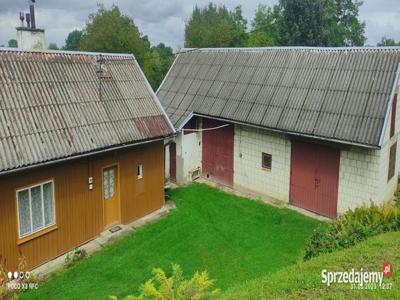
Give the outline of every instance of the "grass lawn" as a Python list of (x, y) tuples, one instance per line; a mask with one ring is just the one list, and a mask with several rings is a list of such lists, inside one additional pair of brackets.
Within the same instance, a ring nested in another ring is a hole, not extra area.
[[(297, 264), (284, 268), (277, 272), (251, 281), (240, 284), (230, 289), (222, 295), (224, 299), (400, 299), (400, 276), (399, 272), (400, 258), (400, 232), (392, 232), (373, 237), (365, 241), (358, 244), (351, 248), (329, 254), (324, 254), (309, 261), (305, 262), (298, 262)], [(391, 277), (383, 279), (385, 284), (392, 283), (392, 289), (358, 290), (351, 290), (350, 284), (334, 284), (328, 287), (321, 283), (321, 272), (324, 268), (330, 271), (350, 271), (353, 267), (357, 272), (362, 268), (367, 271), (381, 271), (385, 261), (389, 261), (393, 267), (393, 273)]]
[(215, 287), (225, 290), (238, 283), (272, 273), (284, 267), (295, 264), (302, 256), (306, 240), (320, 222), (290, 210), (278, 208), (228, 194), (201, 184), (194, 184), (188, 187), (172, 190), (171, 196), (178, 207), (168, 217), (141, 229), (109, 246), (60, 274), (53, 275), (36, 290), (21, 294), (21, 299), (107, 299), (108, 295), (125, 296), (137, 292), (141, 284), (151, 277), (151, 272), (154, 267), (159, 267), (171, 271), (171, 263), (177, 263), (182, 267), (185, 277), (192, 276), (195, 271), (208, 270), (211, 279), (216, 279)]

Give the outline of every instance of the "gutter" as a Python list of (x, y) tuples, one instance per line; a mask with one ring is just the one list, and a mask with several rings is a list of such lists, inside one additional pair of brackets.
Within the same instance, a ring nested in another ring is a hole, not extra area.
[(397, 87), (400, 77), (400, 62), (397, 69), (396, 75), (388, 103), (387, 109), (386, 110), (384, 122), (380, 136), (379, 142), (379, 146), (382, 147), (384, 138), (389, 121), (389, 117), (391, 112), (392, 104)]
[[(333, 139), (306, 134), (296, 132), (286, 131), (274, 128), (265, 127), (244, 122), (227, 119), (205, 115), (206, 114), (191, 113), (192, 116), (196, 116), (208, 118), (217, 120), (222, 121), (230, 122), (234, 124), (237, 124), (246, 126), (259, 129), (286, 134), (291, 135), (310, 138), (316, 140), (320, 140), (332, 142), (347, 145), (377, 150), (381, 149), (381, 146), (377, 146), (364, 144), (353, 142)], [(189, 120), (183, 121), (186, 122), (181, 125), (178, 130), (179, 131), (184, 127)]]
[(163, 140), (168, 136), (138, 142), (129, 144), (124, 144), (100, 150), (94, 151), (62, 158), (48, 161), (40, 163), (30, 165), (18, 168), (2, 171), (0, 172), (0, 176), (12, 174), (29, 170), (41, 167), (48, 166), (77, 159), (83, 158), (96, 155), (124, 149), (140, 145), (143, 145)]

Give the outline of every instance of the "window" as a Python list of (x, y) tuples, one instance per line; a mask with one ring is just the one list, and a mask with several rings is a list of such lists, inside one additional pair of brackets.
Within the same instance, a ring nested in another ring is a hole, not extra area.
[(392, 108), (391, 117), (390, 134), (390, 138), (394, 136), (395, 130), (396, 111), (397, 105), (397, 94), (395, 94), (393, 99)]
[(397, 143), (396, 143), (392, 145), (390, 149), (389, 159), (388, 176), (388, 181), (393, 177), (395, 173), (395, 169), (396, 155)]
[(272, 166), (272, 156), (271, 154), (263, 153), (262, 154), (262, 168), (264, 169), (271, 170)]
[(143, 177), (143, 168), (141, 163), (139, 163), (137, 169), (137, 177), (138, 179), (142, 179)]
[(111, 168), (103, 171), (103, 191), (104, 199), (106, 200), (113, 197), (115, 193), (115, 168)]
[(53, 181), (47, 182), (17, 191), (17, 200), (19, 233), (19, 237), (22, 238), (32, 234), (55, 224), (55, 213), (54, 194)]

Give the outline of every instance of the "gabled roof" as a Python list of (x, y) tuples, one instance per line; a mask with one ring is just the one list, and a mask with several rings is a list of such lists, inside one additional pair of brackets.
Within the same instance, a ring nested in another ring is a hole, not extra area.
[(388, 117), (389, 107), (400, 62), (400, 47), (347, 48), (279, 47), (277, 48), (245, 48), (191, 49), (182, 50), (176, 59), (172, 68), (157, 93), (160, 100), (175, 127), (179, 128), (191, 113), (239, 122), (278, 131), (370, 147), (381, 147), (381, 136)]
[(132, 55), (67, 52), (60, 51), (32, 52), (2, 48), (0, 52), (0, 173), (19, 168), (79, 155), (149, 140), (170, 135), (174, 131), (172, 126), (136, 61)]

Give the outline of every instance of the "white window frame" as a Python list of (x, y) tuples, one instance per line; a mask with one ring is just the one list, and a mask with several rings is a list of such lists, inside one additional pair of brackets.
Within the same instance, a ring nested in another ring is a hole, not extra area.
[[(38, 232), (42, 231), (55, 225), (56, 225), (56, 218), (55, 197), (55, 193), (54, 180), (49, 180), (36, 184), (24, 187), (16, 190), (17, 215), (18, 225), (18, 235), (19, 239), (22, 239), (30, 236)], [(26, 191), (24, 190), (28, 190), (30, 216), (30, 219), (31, 231), (25, 235), (21, 235), (20, 230), (20, 221), (19, 204), (19, 200), (18, 196), (19, 192)], [(32, 214), (31, 189), (41, 186), (41, 194), (42, 206), (43, 210), (42, 211), (42, 215), (43, 227), (37, 229), (33, 231), (32, 228), (33, 225)], [(53, 223), (49, 224), (50, 225), (45, 225), (44, 206), (43, 186), (48, 183), (52, 183), (53, 206), (53, 219), (54, 219)]]
[(138, 173), (137, 175), (137, 179), (142, 179), (143, 177), (143, 165), (142, 163), (138, 163), (137, 169)]

